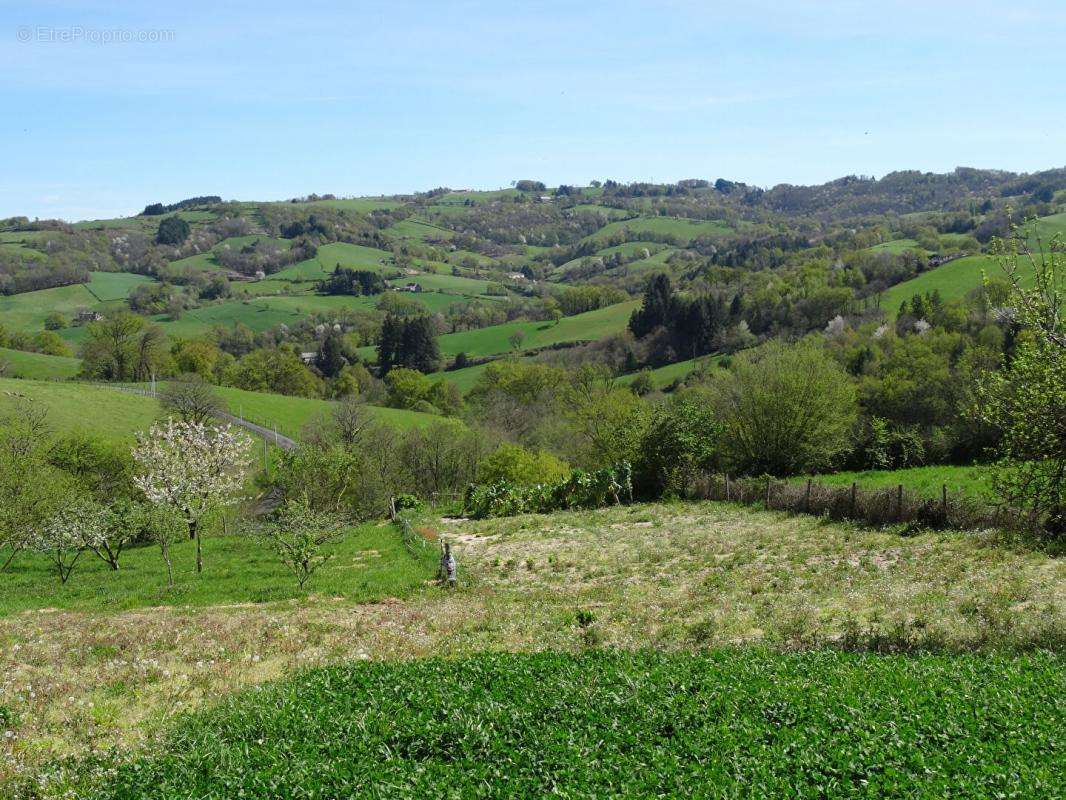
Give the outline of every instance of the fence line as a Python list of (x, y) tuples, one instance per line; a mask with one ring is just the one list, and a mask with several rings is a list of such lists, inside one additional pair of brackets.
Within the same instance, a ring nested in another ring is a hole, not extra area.
[(727, 475), (705, 474), (692, 481), (687, 493), (691, 499), (722, 500), (751, 505), (761, 505), (768, 509), (823, 516), (833, 519), (861, 521), (876, 525), (899, 523), (924, 527), (966, 529), (970, 530), (997, 528), (1016, 530), (1024, 527), (1025, 517), (1020, 513), (994, 507), (959, 492), (950, 493), (946, 485), (942, 485), (939, 498), (931, 498), (909, 491), (902, 484), (880, 489), (861, 489), (856, 482), (846, 487), (827, 486), (810, 479), (803, 483), (776, 481), (770, 478), (733, 478)]

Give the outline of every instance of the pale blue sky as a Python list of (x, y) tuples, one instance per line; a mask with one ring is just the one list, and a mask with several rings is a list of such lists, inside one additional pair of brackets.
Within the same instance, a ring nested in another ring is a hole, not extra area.
[[(406, 192), (438, 186), (496, 188), (522, 177), (574, 184), (606, 178), (659, 181), (720, 176), (761, 185), (818, 182), (849, 173), (882, 175), (898, 168), (946, 171), (961, 165), (1029, 171), (1066, 164), (1066, 11), (1062, 2), (845, 2), (641, 2), (577, 0), (542, 2), (212, 2), (0, 2), (0, 145), (5, 155), (0, 192), (0, 217), (16, 214), (77, 219), (135, 213), (147, 203), (210, 193), (237, 199), (280, 199), (315, 191), (342, 195)], [(172, 41), (141, 43), (87, 41), (111, 30), (172, 32)], [(81, 27), (80, 42), (45, 41)]]

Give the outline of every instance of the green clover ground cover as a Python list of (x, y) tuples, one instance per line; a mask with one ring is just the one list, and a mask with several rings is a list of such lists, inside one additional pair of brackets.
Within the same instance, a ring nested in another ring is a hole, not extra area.
[(81, 770), (75, 796), (107, 798), (568, 797), (1059, 797), (1066, 791), (1063, 758), (1064, 683), (1061, 658), (1052, 655), (887, 657), (828, 651), (785, 654), (754, 650), (668, 653), (595, 650), (582, 653), (485, 654), (454, 661), (371, 662), (321, 669), (228, 699), (212, 711), (183, 718), (169, 738), (138, 759)]

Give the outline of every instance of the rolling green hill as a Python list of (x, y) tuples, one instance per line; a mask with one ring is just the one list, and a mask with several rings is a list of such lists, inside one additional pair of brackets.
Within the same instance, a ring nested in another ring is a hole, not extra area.
[(442, 355), (453, 357), (462, 351), (473, 357), (482, 357), (503, 354), (513, 349), (509, 339), (517, 332), (524, 336), (518, 349), (522, 351), (568, 342), (593, 341), (624, 330), (633, 310), (639, 306), (639, 301), (630, 301), (569, 317), (563, 317), (557, 325), (550, 322), (513, 322), (481, 329), (448, 334), (438, 337)]
[(136, 432), (147, 429), (159, 415), (159, 405), (154, 399), (102, 386), (72, 382), (0, 379), (0, 412), (11, 409), (19, 402), (28, 401), (47, 409), (47, 423), (53, 430), (93, 434), (115, 441), (132, 442)]
[(76, 358), (61, 357), (4, 348), (0, 348), (0, 364), (6, 365), (7, 369), (4, 377), (11, 377), (35, 379), (62, 379), (74, 377), (80, 369), (80, 360)]
[[(226, 403), (229, 411), (235, 415), (242, 415), (245, 419), (271, 429), (276, 428), (279, 434), (298, 439), (304, 426), (315, 419), (327, 416), (335, 405), (331, 401), (241, 390), (233, 387), (216, 387), (216, 391)], [(429, 425), (442, 419), (435, 415), (401, 409), (367, 406), (367, 410), (373, 418), (402, 430)]]

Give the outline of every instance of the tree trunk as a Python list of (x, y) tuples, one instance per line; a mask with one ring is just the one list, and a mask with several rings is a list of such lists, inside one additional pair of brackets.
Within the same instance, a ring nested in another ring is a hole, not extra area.
[(201, 538), (199, 534), (198, 522), (194, 521), (190, 523), (190, 529), (192, 537), (195, 539), (196, 545), (196, 570), (198, 574), (202, 573), (203, 567), (201, 542)]

